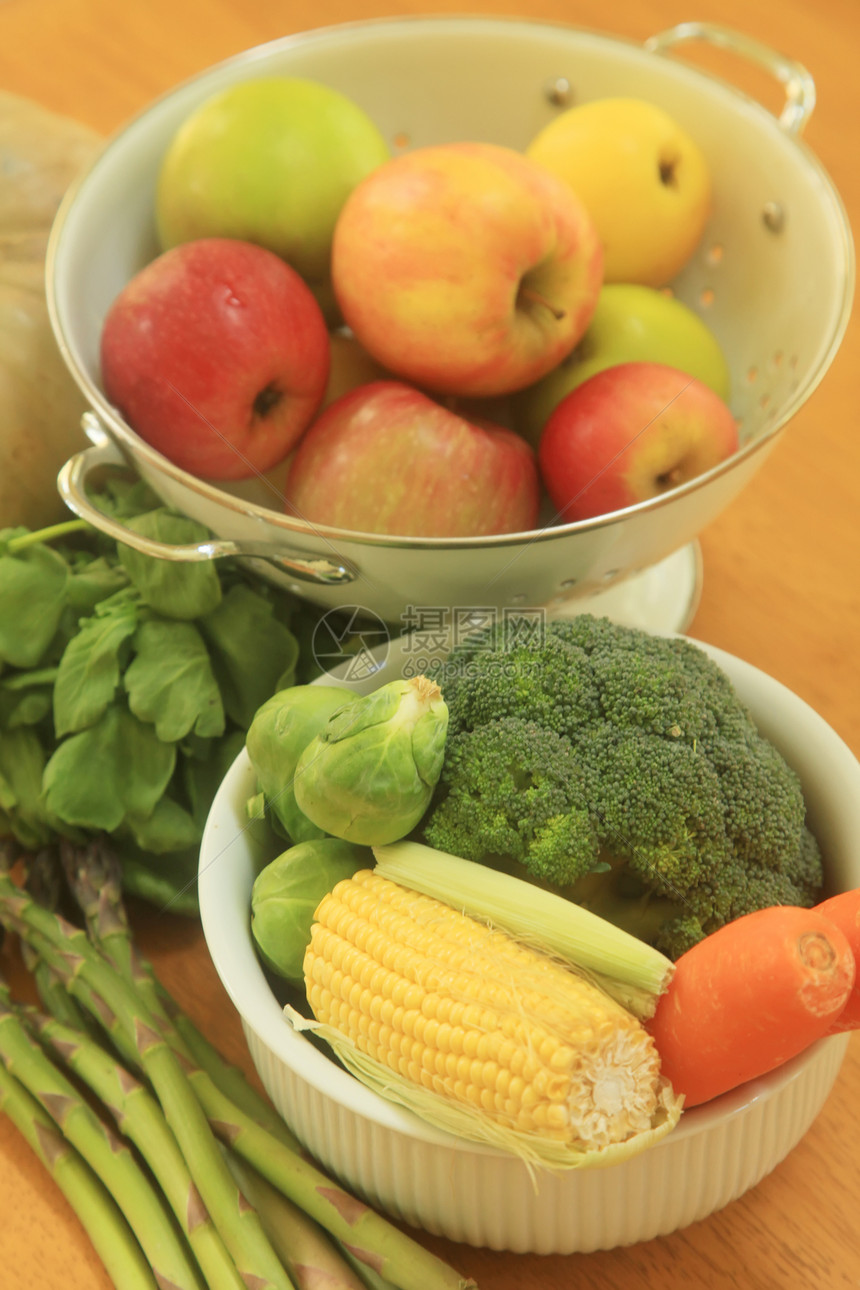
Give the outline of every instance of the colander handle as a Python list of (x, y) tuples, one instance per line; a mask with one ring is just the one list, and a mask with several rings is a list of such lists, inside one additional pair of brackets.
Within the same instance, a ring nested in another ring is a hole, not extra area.
[(734, 29), (706, 22), (682, 22), (645, 40), (645, 48), (651, 52), (667, 54), (680, 44), (690, 41), (699, 41), (728, 51), (761, 66), (785, 87), (786, 102), (779, 119), (781, 126), (791, 135), (798, 136), (802, 133), (815, 107), (816, 93), (814, 79), (803, 65), (782, 55), (765, 44)]
[(126, 527), (94, 506), (88, 495), (86, 484), (88, 477), (104, 467), (130, 467), (126, 457), (106, 434), (95, 417), (85, 413), (83, 420), (85, 430), (95, 441), (94, 445), (84, 449), (68, 460), (58, 473), (57, 486), (61, 496), (73, 512), (113, 539), (149, 556), (174, 562), (197, 562), (232, 557), (252, 558), (267, 561), (285, 573), (302, 581), (332, 585), (348, 584), (356, 578), (356, 571), (345, 562), (339, 563), (323, 558), (307, 558), (298, 553), (286, 551), (271, 543), (213, 539), (196, 544), (172, 545), (150, 539)]

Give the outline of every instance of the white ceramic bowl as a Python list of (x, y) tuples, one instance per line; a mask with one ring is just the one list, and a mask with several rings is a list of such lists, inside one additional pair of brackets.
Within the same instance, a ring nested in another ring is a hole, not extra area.
[[(776, 1072), (683, 1115), (679, 1126), (656, 1146), (628, 1161), (602, 1169), (540, 1175), (536, 1189), (519, 1160), (444, 1135), (364, 1087), (289, 1026), (256, 958), (249, 926), (250, 889), (257, 871), (281, 849), (277, 841), (247, 823), (244, 804), (257, 786), (245, 753), (235, 761), (216, 796), (203, 838), (198, 876), (202, 925), (215, 968), (240, 1015), (253, 1061), (273, 1102), (308, 1149), (328, 1168), (374, 1205), (411, 1224), (460, 1242), (519, 1252), (562, 1253), (584, 1252), (647, 1240), (704, 1218), (751, 1188), (787, 1155), (808, 1129), (830, 1092), (848, 1044), (846, 1035), (823, 1040)], [(760, 726), (802, 777), (811, 822), (826, 856), (828, 893), (860, 886), (860, 763), (827, 723), (796, 695), (752, 666), (711, 647), (705, 647), (729, 675)], [(395, 641), (382, 668), (353, 690), (369, 690), (399, 675), (404, 655)]]

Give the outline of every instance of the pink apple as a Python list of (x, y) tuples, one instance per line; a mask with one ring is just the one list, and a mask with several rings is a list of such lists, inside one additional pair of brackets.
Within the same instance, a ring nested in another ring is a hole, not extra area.
[(434, 392), (467, 396), (493, 396), (524, 388), (555, 367), (576, 346), (594, 311), (602, 280), (602, 249), (593, 223), (581, 201), (563, 181), (517, 151), (488, 143), (464, 142), (415, 149), (380, 165), (351, 192), (335, 227), (332, 264), (333, 284), (344, 319), (361, 343), (389, 372)]
[(376, 381), (350, 391), (330, 405), (303, 436), (292, 459), (285, 490), (287, 511), (312, 523), (360, 531), (404, 536), (462, 537), (528, 530), (536, 524), (540, 486), (534, 452), (520, 436), (502, 427), (470, 422), (409, 385), (396, 381)]
[(673, 367), (647, 362), (629, 362), (596, 373), (563, 398), (549, 418), (540, 439), (538, 458), (542, 481), (562, 521), (581, 520), (617, 511), (660, 495), (718, 465), (738, 449), (738, 425), (728, 405), (704, 383)]
[(148, 263), (122, 290), (108, 310), (101, 336), (101, 364), (105, 393), (136, 433), (178, 466), (196, 475), (212, 479), (241, 479), (267, 470), (288, 453), (314, 415), (324, 395), (329, 369), (329, 336), (320, 307), (300, 276), (273, 252), (237, 239), (211, 238), (181, 244)]

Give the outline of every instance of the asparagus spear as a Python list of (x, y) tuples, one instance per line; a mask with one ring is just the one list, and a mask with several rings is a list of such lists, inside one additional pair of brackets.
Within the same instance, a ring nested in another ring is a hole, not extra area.
[(60, 857), (69, 885), (83, 916), (91, 939), (124, 978), (138, 989), (174, 1049), (184, 1060), (206, 1072), (220, 1090), (245, 1112), (293, 1150), (303, 1152), (302, 1146), (275, 1110), (246, 1079), (242, 1072), (225, 1061), (219, 1052), (198, 1029), (158, 980), (151, 966), (138, 952), (132, 937), (122, 893), (122, 869), (116, 857), (103, 840), (97, 840), (83, 849), (67, 843), (60, 844)]
[(43, 1043), (48, 1043), (67, 1067), (83, 1081), (111, 1112), (121, 1133), (135, 1144), (152, 1171), (175, 1215), (203, 1272), (209, 1290), (247, 1290), (201, 1199), (175, 1138), (165, 1119), (160, 1106), (149, 1090), (98, 1045), (83, 1034), (53, 1018), (32, 1015), (29, 1020)]
[(180, 1010), (166, 1008), (152, 969), (136, 954), (130, 935), (118, 876), (109, 853), (95, 846), (78, 854), (67, 848), (62, 854), (64, 868), (93, 938), (121, 974), (136, 985), (157, 1012), (160, 1032), (187, 1062), (186, 1075), (218, 1136), (287, 1198), (324, 1228), (352, 1257), (352, 1264), (367, 1267), (374, 1290), (384, 1290), (385, 1281), (403, 1290), (465, 1290), (474, 1285), (371, 1208), (356, 1199), (316, 1167), (286, 1125), (234, 1068), (229, 1068), (189, 1021), (183, 1033), (192, 1036), (193, 1051), (170, 1021)]
[[(88, 1033), (95, 1039), (97, 1029), (86, 1012), (67, 991), (59, 977), (25, 941), (20, 946), (22, 960), (33, 975), (39, 996), (46, 1011), (59, 1019)], [(24, 886), (40, 906), (53, 910), (59, 909), (65, 889), (58, 854), (54, 848), (44, 848), (28, 860)]]
[(240, 1274), (254, 1279), (255, 1290), (295, 1290), (264, 1233), (258, 1216), (241, 1196), (223, 1160), (215, 1138), (177, 1056), (157, 1030), (157, 1023), (132, 987), (120, 977), (83, 931), (50, 911), (42, 909), (5, 874), (0, 874), (0, 921), (32, 945), (44, 960), (66, 979), (75, 994), (80, 981), (87, 989), (86, 1006), (96, 1001), (114, 1017), (126, 1043), (133, 1046), (176, 1137), (204, 1203), (232, 1255)]
[[(167, 1036), (175, 1035), (183, 1041), (200, 1073), (195, 1076), (199, 1080), (205, 1078), (255, 1122), (270, 1132), (285, 1146), (301, 1157), (309, 1159), (302, 1145), (276, 1111), (247, 1081), (242, 1071), (224, 1061), (219, 1052), (197, 1029), (168, 993), (158, 984), (163, 1006), (176, 1030)], [(379, 1275), (365, 1262), (356, 1256), (348, 1244), (332, 1236), (333, 1243), (343, 1261), (358, 1279), (364, 1290), (395, 1290), (391, 1282)], [(302, 1210), (293, 1208), (296, 1219), (319, 1228)], [(271, 1237), (272, 1233), (264, 1209), (260, 1214)], [(286, 1198), (272, 1188), (273, 1193), (285, 1204), (289, 1204)], [(273, 1241), (277, 1250), (283, 1255), (280, 1242)], [(233, 1154), (231, 1168), (235, 1175), (232, 1162), (237, 1162)], [(248, 1196), (258, 1209), (253, 1196)], [(257, 1175), (260, 1183), (266, 1182)]]
[(364, 1284), (343, 1260), (333, 1244), (318, 1226), (309, 1222), (306, 1215), (231, 1151), (224, 1150), (227, 1163), (241, 1189), (256, 1209), (276, 1249), (293, 1278), (298, 1290), (318, 1290), (321, 1284), (328, 1290), (365, 1290)]
[(63, 1135), (79, 1153), (108, 1188), (137, 1236), (154, 1272), (157, 1283), (178, 1290), (205, 1290), (197, 1268), (166, 1207), (126, 1144), (98, 1117), (73, 1086), (53, 1065), (25, 1030), (11, 1005), (8, 989), (0, 982), (0, 1060), (10, 1075), (19, 1081), (51, 1117)]
[(143, 1252), (129, 1225), (111, 1196), (92, 1170), (62, 1135), (40, 1105), (0, 1062), (0, 1107), (11, 1119), (47, 1170), (77, 1216), (117, 1290), (158, 1290), (155, 1278)]

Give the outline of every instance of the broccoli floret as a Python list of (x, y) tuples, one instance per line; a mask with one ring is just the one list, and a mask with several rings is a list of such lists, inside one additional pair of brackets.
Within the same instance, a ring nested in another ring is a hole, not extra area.
[(564, 888), (565, 893), (675, 957), (730, 919), (772, 903), (814, 905), (824, 887), (821, 854), (808, 828), (800, 781), (774, 746), (762, 736), (726, 674), (708, 654), (687, 638), (657, 636), (583, 613), (570, 619), (520, 625), (510, 618), (468, 640), (449, 655), (438, 678), (449, 707), (449, 738), (440, 786), (422, 828), (428, 843), (474, 860), (518, 865), (537, 881)]
[(653, 945), (669, 958), (675, 960), (704, 938), (707, 934), (704, 923), (694, 914), (683, 914), (677, 917), (669, 918), (658, 928), (652, 941)]
[(720, 781), (717, 773), (700, 751), (676, 737), (664, 737), (636, 728), (624, 729), (605, 721), (573, 744), (587, 785), (587, 796), (597, 821), (597, 833), (602, 847), (615, 859), (624, 858), (629, 872), (655, 893), (676, 901), (702, 886), (729, 857)]
[(725, 729), (732, 735), (754, 729), (748, 714), (740, 704), (727, 677), (706, 654), (687, 640), (646, 637), (644, 642), (627, 640), (621, 648), (608, 642), (591, 654), (591, 664), (598, 687), (604, 716), (617, 726), (631, 726), (671, 739), (694, 743), (704, 738), (716, 736)]
[[(740, 916), (771, 905), (790, 905), (810, 907), (820, 898), (824, 877), (820, 850), (814, 836), (804, 827), (796, 852), (783, 857), (779, 869), (750, 861), (744, 862), (737, 857), (720, 872), (719, 881), (709, 892), (692, 893), (691, 907), (697, 911), (669, 915), (655, 930), (653, 944), (673, 960), (706, 935)], [(623, 921), (624, 911), (618, 906), (619, 921)]]
[(448, 739), (436, 804), (424, 826), (424, 838), (434, 847), (480, 862), (511, 859), (538, 879), (560, 887), (572, 883), (598, 863), (598, 841), (585, 796), (585, 783), (569, 741), (535, 722), (515, 717), (500, 717), (475, 730), (461, 731)]
[(799, 888), (804, 898), (796, 902), (802, 906), (806, 904), (810, 906), (820, 899), (825, 879), (823, 858), (818, 841), (806, 824), (802, 830), (798, 851), (792, 859), (789, 870), (792, 880)]
[(778, 867), (786, 856), (793, 856), (799, 848), (805, 821), (805, 802), (799, 778), (771, 743), (754, 731), (743, 736), (728, 738), (723, 735), (704, 743), (706, 755), (719, 780), (724, 801), (726, 830), (735, 853), (744, 861), (771, 868)]
[(585, 651), (552, 633), (540, 621), (532, 631), (516, 631), (510, 619), (502, 619), (497, 625), (468, 637), (429, 675), (442, 687), (449, 713), (449, 735), (472, 730), (505, 716), (525, 717), (558, 734), (566, 734), (582, 726), (589, 726), (599, 715), (597, 692)]

